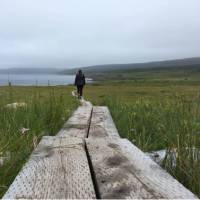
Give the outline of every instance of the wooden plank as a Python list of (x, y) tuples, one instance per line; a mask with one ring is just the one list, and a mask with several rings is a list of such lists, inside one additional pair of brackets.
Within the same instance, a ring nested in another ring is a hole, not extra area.
[[(80, 100), (81, 105), (84, 106), (92, 106), (91, 102), (89, 101), (87, 101), (82, 97)], [(77, 92), (75, 90), (71, 92), (72, 96), (76, 97), (77, 99), (78, 97)]]
[(64, 128), (59, 131), (57, 135), (58, 136), (67, 136), (72, 137), (85, 138), (87, 137), (88, 127), (84, 128), (65, 128), (64, 130)]
[(127, 139), (123, 139), (120, 141), (120, 145), (123, 150), (124, 153), (131, 159), (133, 163), (138, 163), (135, 166), (136, 169), (141, 171), (141, 173), (137, 176), (141, 179), (147, 184), (150, 184), (153, 190), (157, 190), (161, 193), (162, 193), (165, 198), (172, 199), (197, 199), (197, 198), (192, 192), (185, 188), (185, 187), (162, 168), (148, 156), (128, 140)]
[(83, 140), (79, 138), (65, 137), (47, 137), (47, 136), (42, 139), (40, 143), (36, 149), (32, 154), (29, 161), (25, 165), (12, 184), (2, 199), (14, 199), (23, 198), (28, 199), (32, 198), (37, 199), (92, 199), (96, 198), (92, 180), (89, 168)]
[(83, 99), (81, 99), (80, 102), (82, 106), (92, 106), (92, 103), (89, 101), (87, 101)]
[(119, 134), (114, 123), (108, 108), (104, 106), (94, 106), (93, 109), (91, 121), (89, 133), (89, 137), (101, 138), (102, 137), (119, 137)]
[(126, 139), (108, 138), (93, 139), (93, 138), (86, 139), (86, 143), (88, 151), (92, 164), (96, 178), (97, 184), (101, 198), (110, 199), (110, 198), (115, 199), (119, 198), (122, 199), (126, 198), (139, 199), (143, 199), (147, 198), (152, 199), (159, 199), (163, 198), (168, 199), (193, 199), (197, 197), (188, 190), (158, 165), (154, 162), (141, 151)]
[(83, 138), (87, 137), (88, 131), (89, 126), (92, 112), (92, 106), (87, 104), (88, 105), (83, 106), (79, 106), (78, 108), (72, 115), (69, 119), (64, 125), (62, 129), (58, 132), (57, 136), (66, 136)]
[(74, 112), (72, 115), (64, 125), (63, 128), (77, 128), (81, 129), (83, 128), (87, 128), (89, 123), (90, 123), (91, 114), (92, 110), (92, 106), (79, 106), (77, 110), (75, 111)]

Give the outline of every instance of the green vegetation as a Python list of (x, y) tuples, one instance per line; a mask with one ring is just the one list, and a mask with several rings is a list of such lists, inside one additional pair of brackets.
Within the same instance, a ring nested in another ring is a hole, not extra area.
[[(194, 193), (200, 196), (200, 177), (199, 173), (200, 169), (200, 88), (200, 79), (185, 79), (181, 76), (176, 76), (176, 72), (173, 76), (173, 80), (169, 80), (169, 74), (173, 72), (163, 72), (160, 77), (153, 78), (154, 71), (150, 73), (144, 72), (146, 77), (138, 81), (118, 81), (112, 80), (108, 82), (101, 83), (97, 83), (88, 87), (86, 91), (86, 95), (94, 104), (101, 105), (108, 105), (114, 120), (120, 133), (121, 137), (127, 138), (144, 151), (146, 152), (164, 149), (168, 152), (162, 165), (167, 170), (176, 178)], [(200, 74), (192, 74), (192, 77), (198, 77)], [(112, 76), (116, 76), (114, 72)]]
[[(121, 136), (127, 138), (140, 148), (145, 152), (166, 149), (167, 155), (162, 165), (167, 170), (182, 183), (194, 193), (200, 196), (200, 150), (200, 78), (199, 67), (189, 69), (175, 68), (172, 70), (160, 69), (112, 71), (101, 74), (100, 79), (105, 81), (97, 82), (91, 85), (87, 85), (84, 92), (87, 99), (96, 105), (107, 105), (110, 110)], [(0, 87), (0, 118), (1, 122), (0, 127), (0, 157), (8, 157), (4, 164), (0, 169), (0, 194), (3, 194), (43, 135), (52, 135), (56, 133), (70, 114), (73, 109), (77, 106), (77, 102), (69, 95), (73, 87), (69, 86), (67, 87)], [(28, 106), (15, 109), (9, 109), (4, 107), (6, 104), (15, 102), (25, 102)], [(22, 134), (20, 130), (23, 127), (31, 129), (25, 134)]]
[[(189, 100), (185, 97), (181, 97), (175, 96), (173, 100), (139, 99), (134, 101), (130, 104), (125, 104), (121, 101), (117, 101), (112, 98), (106, 100), (106, 103), (109, 107), (120, 132), (122, 137), (126, 137), (144, 151), (148, 151), (166, 149), (168, 153), (167, 157), (163, 165), (168, 171), (187, 187), (200, 196), (200, 185), (199, 187), (200, 179), (199, 173), (200, 167), (200, 96), (193, 100)], [(176, 155), (176, 161), (174, 161), (174, 155)]]
[[(87, 77), (94, 78), (94, 80), (103, 81), (113, 80), (120, 81), (118, 80), (131, 81), (138, 81), (161, 80), (166, 80), (171, 81), (184, 80), (199, 80), (200, 76), (200, 57), (190, 58), (174, 60), (161, 61), (144, 63), (139, 63), (119, 64), (99, 65), (87, 67), (84, 68), (84, 72), (86, 73)], [(65, 70), (60, 73), (62, 74), (75, 74), (78, 69), (68, 69), (70, 70)]]
[[(71, 87), (14, 87), (0, 87), (0, 135), (0, 158), (3, 159), (4, 164), (0, 166), (0, 197), (1, 197), (15, 177), (31, 153), (33, 149), (38, 143), (43, 135), (55, 135), (62, 126), (63, 124), (71, 114), (73, 110), (78, 106), (77, 101), (70, 96), (71, 91)], [(17, 108), (9, 108), (4, 106), (15, 102), (23, 102), (22, 106)], [(22, 134), (21, 128), (27, 128), (30, 130)]]

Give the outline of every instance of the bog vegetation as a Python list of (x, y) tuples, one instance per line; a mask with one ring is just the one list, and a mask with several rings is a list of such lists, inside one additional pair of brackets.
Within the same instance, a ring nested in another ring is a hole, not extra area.
[(97, 104), (103, 104), (108, 106), (119, 131), (121, 137), (127, 138), (145, 152), (149, 152), (159, 150), (166, 150), (166, 155), (164, 160), (162, 163), (162, 167), (164, 168), (189, 189), (200, 197), (200, 148), (200, 84), (197, 82), (181, 82), (143, 81), (139, 82), (129, 81), (129, 82), (98, 84), (95, 86), (89, 86), (91, 87), (87, 92), (87, 94), (91, 100)]
[(56, 134), (63, 124), (71, 114), (78, 104), (70, 95), (70, 89), (59, 87), (61, 88), (51, 87), (15, 87), (11, 86), (9, 87), (1, 87), (0, 90), (0, 197), (1, 197), (15, 177), (16, 175), (40, 140), (43, 135), (52, 135)]
[[(94, 83), (85, 87), (85, 95), (88, 100), (97, 105), (107, 105), (112, 113), (113, 118), (122, 137), (127, 138), (144, 151), (147, 152), (166, 149), (166, 156), (162, 164), (164, 168), (194, 193), (200, 196), (200, 134), (200, 73), (186, 72), (182, 70), (170, 71), (142, 71), (110, 73), (110, 81), (103, 81)], [(0, 88), (0, 158), (4, 157), (5, 164), (0, 166), (0, 194), (3, 194), (43, 135), (51, 135), (55, 134), (77, 105), (77, 103), (70, 95), (72, 87), (4, 87)], [(25, 102), (27, 106), (22, 106), (17, 109), (11, 109), (3, 106), (14, 102)], [(29, 130), (23, 134), (22, 128), (28, 128)], [(102, 80), (107, 79), (108, 73)]]
[(188, 102), (185, 98), (175, 97), (173, 101), (163, 100), (165, 101), (148, 100), (140, 99), (132, 102), (132, 104), (125, 104), (122, 102), (111, 98), (106, 101), (111, 111), (122, 137), (126, 137), (143, 150), (147, 152), (152, 151), (165, 149), (167, 152), (166, 157), (162, 164), (168, 171), (187, 187), (200, 196), (199, 184), (200, 182), (199, 170), (200, 172), (200, 151), (199, 147), (200, 143), (200, 96), (194, 101)]

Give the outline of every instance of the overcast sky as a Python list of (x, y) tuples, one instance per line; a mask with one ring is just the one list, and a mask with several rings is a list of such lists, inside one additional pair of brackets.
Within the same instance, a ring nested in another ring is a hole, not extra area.
[(15, 67), (66, 67), (66, 68), (100, 64), (146, 62), (148, 61), (200, 56), (200, 0), (0, 0), (0, 68)]

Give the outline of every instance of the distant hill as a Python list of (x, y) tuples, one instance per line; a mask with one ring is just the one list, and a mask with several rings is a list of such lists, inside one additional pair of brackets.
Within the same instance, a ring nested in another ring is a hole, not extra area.
[[(196, 72), (200, 73), (200, 57), (196, 57), (198, 58), (191, 58), (172, 60), (161, 61), (144, 63), (140, 63), (120, 64), (98, 65), (86, 67), (82, 67), (83, 70), (86, 76), (87, 77), (92, 78), (95, 80), (132, 80), (136, 75), (137, 74), (141, 72), (144, 73), (152, 73), (152, 72), (157, 74), (157, 77), (161, 72), (164, 74), (168, 73), (169, 74), (168, 72), (173, 73), (185, 74), (185, 72), (187, 72), (195, 74)], [(59, 73), (63, 74), (74, 74), (77, 72), (78, 68), (74, 68), (72, 69), (64, 70)]]
[[(143, 69), (163, 68), (184, 67), (195, 66), (199, 66), (200, 68), (200, 57), (195, 57), (197, 58), (189, 58), (173, 60), (160, 61), (143, 63), (139, 63), (121, 64), (114, 64), (102, 65), (98, 65), (86, 67), (82, 67), (85, 73), (90, 74), (107, 72), (121, 70), (119, 71), (124, 70)], [(78, 68), (73, 68), (75, 69), (70, 69), (62, 71), (61, 73), (68, 74), (73, 74), (77, 72)]]
[[(88, 78), (92, 78), (95, 80), (107, 80), (111, 79), (120, 80), (125, 80), (132, 79), (136, 76), (136, 71), (138, 75), (139, 72), (145, 73), (152, 73), (150, 72), (157, 73), (158, 76), (161, 71), (167, 73), (167, 72), (179, 74), (191, 73), (196, 74), (196, 73), (200, 74), (200, 56), (195, 58), (191, 58), (172, 60), (161, 61), (153, 62), (141, 63), (119, 64), (98, 65), (85, 67), (81, 67)], [(79, 68), (68, 69), (66, 70), (59, 68), (35, 68), (18, 68), (0, 69), (0, 74), (60, 74), (64, 75), (64, 74), (68, 75), (75, 74)]]
[(59, 74), (59, 72), (63, 69), (47, 68), (9, 68), (7, 69), (0, 69), (0, 74)]

